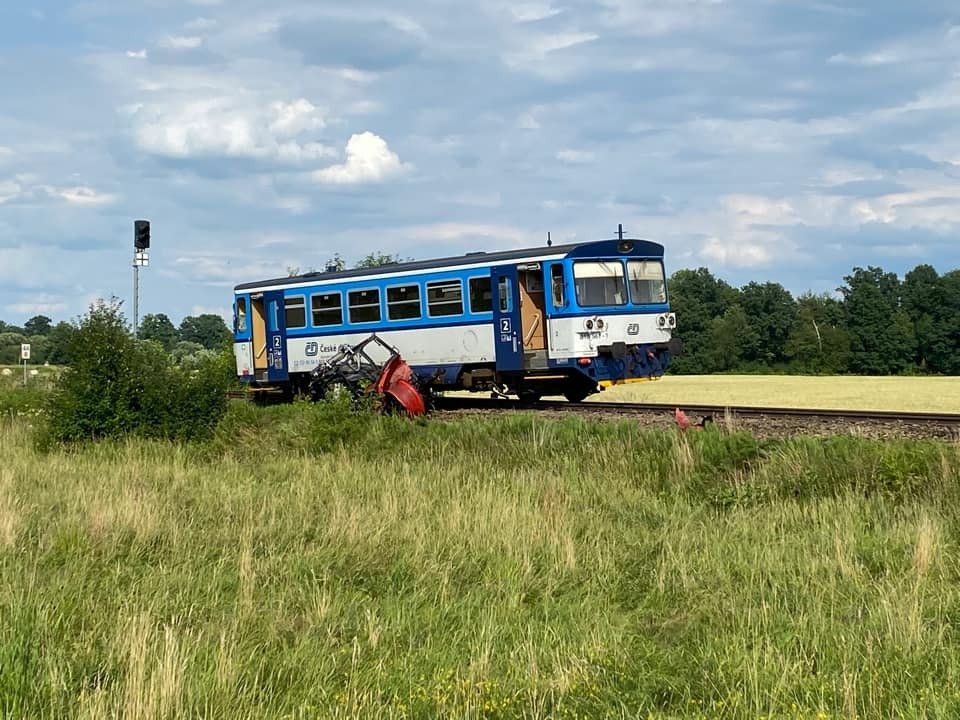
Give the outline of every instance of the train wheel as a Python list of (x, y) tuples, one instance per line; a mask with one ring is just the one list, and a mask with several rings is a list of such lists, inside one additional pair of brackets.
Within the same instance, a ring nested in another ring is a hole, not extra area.
[(563, 394), (566, 399), (572, 403), (580, 403), (587, 397), (592, 394), (590, 388), (578, 387), (573, 388), (568, 388)]

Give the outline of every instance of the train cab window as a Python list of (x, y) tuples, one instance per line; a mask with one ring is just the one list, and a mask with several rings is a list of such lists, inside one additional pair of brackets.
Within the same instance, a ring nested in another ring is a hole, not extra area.
[(451, 281), (440, 281), (427, 283), (428, 314), (433, 317), (461, 315), (463, 311), (462, 282), (458, 280)]
[(562, 265), (556, 264), (551, 267), (551, 279), (552, 299), (554, 307), (563, 307), (566, 303), (565, 283)]
[(367, 289), (348, 292), (349, 323), (362, 323), (379, 322), (381, 318), (380, 303), (380, 293), (378, 289)]
[(471, 313), (483, 313), (492, 311), (492, 294), (491, 281), (489, 277), (475, 277), (469, 279), (469, 285), (470, 307)]
[(245, 297), (241, 297), (237, 299), (236, 306), (236, 331), (242, 333), (247, 331), (247, 301)]
[(419, 319), (422, 314), (420, 300), (420, 285), (408, 285), (410, 286), (391, 287), (387, 288), (387, 299), (388, 319), (393, 320)]
[(664, 271), (662, 263), (658, 261), (630, 260), (628, 264), (628, 273), (631, 301), (635, 304), (661, 304), (666, 302), (666, 292)]
[(500, 277), (498, 283), (498, 299), (500, 312), (510, 312), (512, 308), (512, 291), (510, 278)]
[(291, 296), (284, 299), (285, 317), (286, 329), (296, 329), (306, 327), (306, 306), (305, 297), (301, 296)]
[(339, 291), (330, 293), (311, 295), (311, 308), (313, 325), (319, 327), (341, 325), (343, 321), (342, 306), (342, 297)]
[(576, 297), (578, 304), (585, 307), (598, 306), (613, 306), (625, 304), (627, 300), (623, 264), (618, 261), (587, 261), (574, 263), (574, 276)]

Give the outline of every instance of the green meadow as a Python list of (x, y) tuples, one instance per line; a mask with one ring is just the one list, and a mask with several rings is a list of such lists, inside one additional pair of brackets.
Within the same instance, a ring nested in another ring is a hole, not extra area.
[(259, 408), (237, 403), (206, 442), (111, 441), (43, 451), (36, 449), (33, 411), (7, 411), (0, 427), (0, 715), (12, 718), (817, 718), (953, 718), (960, 715), (960, 511), (960, 447), (950, 444), (872, 441), (849, 437), (759, 441), (746, 434), (649, 432), (627, 422), (548, 420), (526, 415), (419, 422), (351, 414), (332, 404)]

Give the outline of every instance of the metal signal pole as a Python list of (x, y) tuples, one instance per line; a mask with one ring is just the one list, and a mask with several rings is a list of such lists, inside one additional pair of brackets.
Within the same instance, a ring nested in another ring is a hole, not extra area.
[(134, 251), (133, 268), (134, 276), (133, 319), (133, 327), (134, 337), (138, 337), (139, 313), (139, 268), (149, 266), (150, 228), (150, 222), (145, 220), (137, 220), (134, 224)]

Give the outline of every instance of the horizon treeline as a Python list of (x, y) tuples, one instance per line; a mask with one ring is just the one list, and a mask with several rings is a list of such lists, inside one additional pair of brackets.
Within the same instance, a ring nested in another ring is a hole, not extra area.
[(796, 298), (778, 282), (751, 282), (738, 289), (715, 277), (707, 268), (678, 270), (669, 280), (670, 301), (679, 321), (674, 335), (684, 342), (684, 353), (675, 359), (670, 370), (679, 374), (704, 374), (728, 372), (775, 372), (882, 375), (926, 373), (960, 375), (960, 268), (941, 275), (931, 266), (922, 263), (902, 278), (877, 266), (855, 267), (838, 290), (838, 295), (805, 293)]
[[(202, 350), (218, 351), (228, 346), (232, 338), (232, 334), (221, 316), (209, 313), (184, 317), (179, 326), (175, 326), (165, 313), (146, 314), (140, 322), (138, 333), (140, 339), (158, 341), (165, 350), (178, 358), (193, 355)], [(62, 321), (54, 325), (52, 319), (44, 315), (37, 315), (26, 321), (22, 327), (0, 321), (0, 364), (17, 364), (20, 360), (20, 344), (31, 343), (31, 364), (69, 365), (71, 361), (70, 352), (70, 341), (78, 326), (73, 323)]]
[[(679, 319), (674, 335), (683, 341), (684, 353), (674, 359), (670, 372), (688, 374), (773, 372), (882, 375), (922, 373), (960, 375), (960, 268), (939, 275), (934, 267), (922, 263), (902, 277), (874, 266), (853, 268), (836, 295), (805, 293), (795, 297), (778, 282), (751, 282), (737, 289), (705, 268), (677, 270), (668, 281), (671, 304)], [(139, 338), (156, 341), (174, 355), (189, 355), (203, 349), (218, 350), (230, 343), (231, 331), (218, 314), (187, 315), (177, 328), (164, 313), (144, 315), (140, 325)], [(37, 315), (19, 327), (0, 321), (0, 364), (19, 363), (19, 345), (27, 341), (32, 344), (32, 363), (69, 364), (67, 348), (76, 325)], [(394, 257), (370, 255), (357, 266), (375, 266)]]

